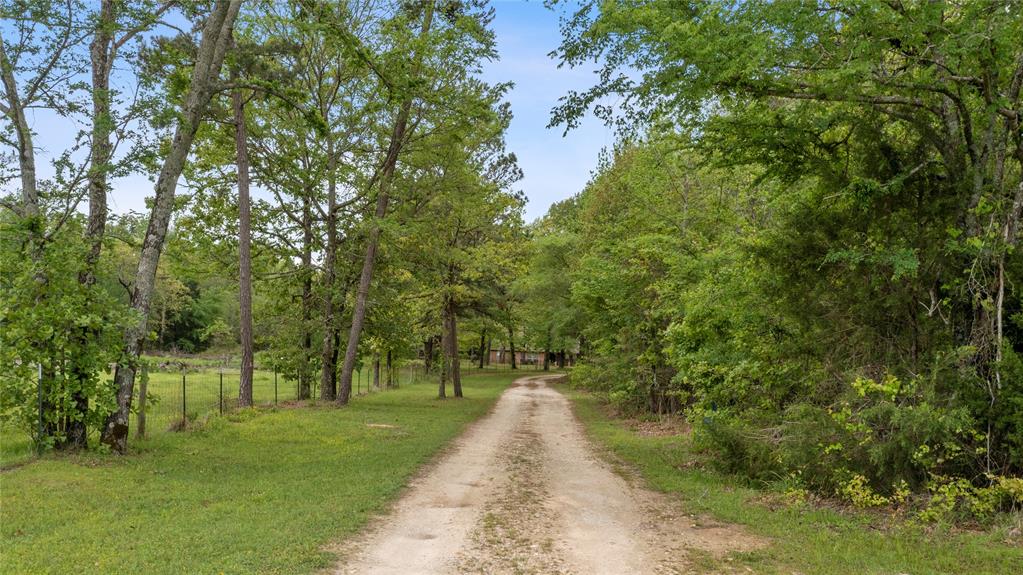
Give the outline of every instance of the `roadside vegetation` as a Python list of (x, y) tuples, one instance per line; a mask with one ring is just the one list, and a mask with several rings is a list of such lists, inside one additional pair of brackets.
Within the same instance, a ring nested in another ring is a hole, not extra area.
[(567, 96), (554, 118), (568, 128), (592, 111), (621, 129), (621, 137), (582, 192), (554, 206), (534, 228), (532, 263), (524, 280), (553, 302), (546, 317), (554, 339), (578, 340), (582, 354), (571, 378), (628, 414), (679, 414), (693, 426), (695, 443), (710, 454), (713, 467), (761, 485), (777, 482), (863, 509), (909, 509), (908, 515), (924, 522), (990, 522), (1023, 509), (1023, 256), (1018, 248), (1023, 212), (1023, 47), (1023, 5), (1016, 2), (637, 2), (586, 2), (567, 27), (558, 55), (569, 65), (600, 61), (603, 78), (619, 78)]
[(994, 524), (935, 524), (914, 519), (910, 512), (868, 511), (814, 497), (796, 484), (782, 480), (757, 487), (742, 478), (714, 471), (712, 464), (714, 454), (700, 448), (689, 433), (680, 431), (678, 419), (668, 425), (655, 418), (623, 418), (593, 394), (561, 388), (572, 398), (576, 414), (596, 443), (607, 450), (609, 460), (623, 475), (679, 498), (686, 512), (694, 514), (693, 522), (721, 521), (745, 526), (749, 532), (766, 537), (768, 544), (754, 551), (729, 554), (726, 561), (707, 560), (710, 572), (727, 566), (747, 567), (757, 573), (852, 573), (871, 574), (912, 573), (918, 575), (961, 573), (1000, 575), (1023, 569), (1023, 547), (1018, 544), (1023, 519), (1020, 515), (1000, 517)]

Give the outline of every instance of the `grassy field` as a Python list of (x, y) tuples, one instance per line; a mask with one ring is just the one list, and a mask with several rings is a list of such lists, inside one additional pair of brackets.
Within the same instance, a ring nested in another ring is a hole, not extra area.
[(134, 454), (125, 457), (98, 455), (46, 456), (0, 475), (0, 570), (5, 573), (308, 573), (331, 564), (335, 556), (326, 547), (352, 533), (396, 495), (414, 471), (473, 420), (484, 414), (517, 373), (496, 371), (465, 378), (466, 400), (435, 400), (436, 386), (425, 383), (360, 397), (347, 408), (314, 407), (249, 410), (210, 419), (202, 429), (181, 433), (164, 433), (134, 444)]
[[(237, 404), (239, 381), (239, 369), (219, 367), (223, 360), (197, 357), (164, 357), (148, 356), (149, 365), (164, 367), (150, 369), (147, 388), (146, 435), (150, 436), (177, 429), (186, 415), (188, 421), (193, 422), (221, 412), (221, 396), (224, 410), (231, 411)], [(269, 369), (255, 369), (253, 376), (253, 399), (257, 406), (269, 406), (295, 401), (298, 397), (297, 382)], [(0, 426), (0, 469), (21, 464), (35, 456), (31, 434), (8, 423)], [(394, 376), (399, 385), (423, 383), (425, 377), (422, 365), (414, 362), (395, 367)], [(373, 393), (371, 368), (365, 364), (353, 377), (353, 394), (359, 395)], [(467, 360), (463, 365), (463, 374), (471, 375), (480, 371)], [(133, 439), (137, 426), (138, 416), (133, 412), (130, 425)], [(317, 373), (313, 390), (313, 398), (319, 393)], [(137, 394), (141, 387), (137, 379), (135, 388)], [(94, 434), (90, 441), (99, 441)], [(496, 366), (487, 370), (500, 370)], [(181, 383), (184, 375), (184, 391)], [(138, 407), (137, 399), (134, 408)]]
[[(186, 414), (189, 421), (194, 421), (208, 415), (220, 412), (222, 399), (225, 412), (233, 409), (237, 404), (240, 374), (237, 368), (222, 368), (198, 364), (188, 364), (189, 368), (183, 371), (169, 370), (151, 371), (147, 388), (147, 434), (158, 433), (176, 427)], [(297, 382), (271, 370), (257, 369), (253, 373), (253, 400), (256, 405), (268, 406), (298, 400)], [(396, 369), (395, 373), (399, 386), (423, 381), (422, 369), (410, 366)], [(353, 394), (369, 393), (372, 376), (371, 370), (366, 366), (353, 377)], [(312, 391), (315, 398), (318, 394), (318, 374)], [(133, 416), (131, 426), (135, 427), (136, 417)]]
[(1008, 543), (1008, 525), (985, 532), (959, 532), (885, 520), (882, 516), (829, 509), (802, 503), (786, 503), (781, 494), (751, 489), (734, 480), (688, 465), (694, 459), (683, 436), (640, 433), (628, 422), (612, 419), (594, 396), (562, 388), (573, 400), (576, 412), (593, 438), (608, 449), (613, 460), (625, 463), (628, 469), (638, 471), (652, 488), (679, 496), (688, 511), (709, 514), (720, 520), (745, 525), (750, 532), (767, 537), (772, 542), (766, 549), (730, 555), (729, 567), (748, 567), (758, 573), (868, 574), (992, 574), (1023, 573), (1023, 547)]

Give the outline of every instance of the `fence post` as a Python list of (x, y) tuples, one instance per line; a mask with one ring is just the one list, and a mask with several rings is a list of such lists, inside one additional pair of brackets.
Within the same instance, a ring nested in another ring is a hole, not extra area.
[(361, 368), (360, 368), (357, 373), (358, 373), (357, 379), (358, 383), (357, 391), (357, 395), (361, 395)]
[(184, 371), (182, 371), (182, 429), (187, 425), (187, 415), (186, 390), (186, 375)]
[(221, 416), (224, 412), (223, 384), (223, 369), (221, 368), (219, 375), (219, 410)]
[(276, 406), (278, 403), (278, 373), (276, 365), (274, 368), (274, 405)]

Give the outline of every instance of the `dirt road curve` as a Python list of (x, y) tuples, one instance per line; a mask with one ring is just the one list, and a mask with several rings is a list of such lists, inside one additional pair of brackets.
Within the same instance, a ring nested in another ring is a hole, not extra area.
[(572, 413), (567, 399), (547, 384), (544, 377), (524, 377), (504, 393), (491, 414), (471, 427), (433, 468), (416, 480), (392, 512), (347, 550), (356, 549), (335, 572), (347, 575), (389, 575), (478, 573), (553, 574), (638, 574), (702, 572), (708, 558), (720, 557), (729, 551), (753, 548), (760, 543), (736, 528), (712, 524), (684, 513), (675, 502), (622, 478), (597, 456)]

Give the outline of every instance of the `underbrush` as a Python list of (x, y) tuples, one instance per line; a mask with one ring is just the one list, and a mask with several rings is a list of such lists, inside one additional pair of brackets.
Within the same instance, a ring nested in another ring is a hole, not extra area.
[[(908, 507), (923, 503), (911, 497), (901, 506), (859, 507), (833, 493), (827, 495), (808, 489), (800, 479), (780, 473), (763, 473), (757, 480), (739, 472), (738, 461), (759, 470), (772, 456), (755, 451), (766, 441), (763, 431), (753, 431), (754, 442), (742, 431), (743, 439), (734, 443), (733, 458), (724, 459), (719, 448), (708, 446), (707, 427), (700, 421), (690, 428), (677, 422), (652, 422), (650, 416), (624, 416), (619, 408), (609, 408), (606, 398), (579, 390), (567, 392), (590, 436), (607, 448), (611, 458), (638, 472), (652, 488), (681, 497), (686, 513), (707, 514), (717, 520), (744, 525), (749, 531), (768, 538), (770, 545), (754, 552), (731, 554), (718, 566), (729, 573), (739, 568), (758, 573), (955, 574), (962, 573), (998, 575), (1023, 571), (1023, 513), (1004, 512), (991, 515), (983, 524), (972, 521), (925, 521)], [(726, 429), (738, 433), (732, 425)]]
[(857, 379), (850, 394), (826, 408), (801, 402), (789, 407), (778, 417), (752, 411), (735, 412), (692, 409), (690, 415), (696, 423), (695, 445), (713, 454), (710, 459), (718, 471), (739, 475), (761, 485), (780, 481), (825, 497), (833, 497), (859, 508), (885, 508), (925, 522), (968, 523), (986, 524), (997, 521), (1000, 515), (1023, 511), (1023, 478), (982, 471), (988, 463), (985, 439), (967, 408), (944, 406), (916, 395), (896, 378), (890, 376), (881, 381)]
[[(877, 378), (857, 377), (830, 397), (792, 399), (782, 405), (775, 401), (754, 401), (752, 390), (745, 388), (742, 401), (727, 398), (726, 389), (743, 387), (731, 374), (712, 384), (701, 378), (702, 387), (687, 388), (683, 373), (673, 383), (671, 392), (686, 397), (685, 419), (693, 425), (693, 448), (706, 456), (707, 464), (718, 472), (738, 477), (755, 487), (784, 484), (787, 488), (861, 509), (877, 508), (908, 519), (929, 523), (992, 525), (1023, 511), (1023, 479), (1013, 473), (1019, 462), (994, 456), (988, 443), (990, 433), (1005, 436), (1018, 427), (1012, 411), (990, 417), (997, 429), (986, 433), (986, 422), (978, 420), (971, 398), (952, 395), (932, 378), (901, 379), (889, 373)], [(636, 369), (625, 362), (599, 357), (574, 369), (572, 382), (600, 396), (617, 411), (631, 417), (650, 412), (644, 401), (644, 383), (635, 378)], [(962, 390), (969, 382), (957, 381), (951, 387)], [(1007, 384), (1003, 391), (1008, 395), (1013, 387)]]

